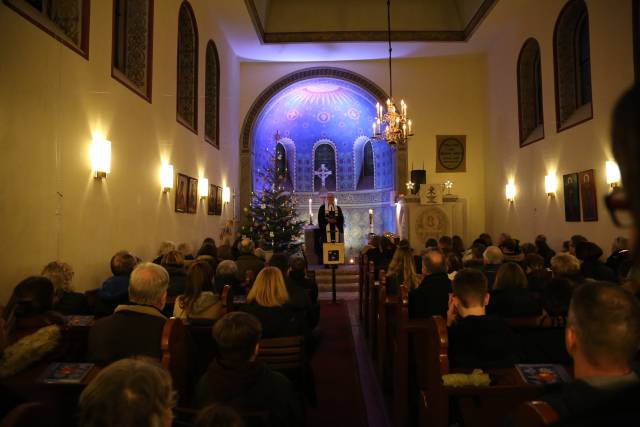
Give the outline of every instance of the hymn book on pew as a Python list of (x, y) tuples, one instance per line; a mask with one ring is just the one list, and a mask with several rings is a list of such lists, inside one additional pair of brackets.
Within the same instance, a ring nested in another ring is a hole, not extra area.
[(76, 327), (91, 326), (94, 322), (95, 317), (88, 315), (69, 315), (65, 317), (65, 324), (70, 327)]
[(571, 378), (563, 366), (556, 364), (516, 364), (515, 366), (525, 382), (529, 384), (538, 385), (546, 385), (550, 384), (570, 382)]
[(51, 363), (41, 377), (41, 382), (49, 384), (80, 384), (95, 365), (91, 363)]

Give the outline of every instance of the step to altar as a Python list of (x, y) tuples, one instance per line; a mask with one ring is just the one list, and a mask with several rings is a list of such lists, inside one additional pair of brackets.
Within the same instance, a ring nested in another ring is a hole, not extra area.
[[(357, 265), (340, 265), (336, 270), (336, 290), (339, 292), (357, 292), (358, 290), (359, 273)], [(320, 292), (328, 292), (332, 290), (332, 268), (326, 268), (322, 265), (309, 266), (309, 270), (315, 270), (316, 280)]]

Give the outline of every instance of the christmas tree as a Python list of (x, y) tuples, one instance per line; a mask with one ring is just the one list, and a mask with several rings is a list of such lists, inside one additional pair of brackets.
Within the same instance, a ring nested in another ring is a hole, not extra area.
[(244, 208), (245, 217), (241, 230), (241, 234), (251, 239), (264, 249), (276, 252), (293, 252), (303, 243), (298, 240), (302, 232), (305, 221), (300, 221), (296, 212), (296, 203), (291, 193), (287, 189), (287, 180), (288, 172), (286, 168), (279, 170), (276, 154), (268, 153), (270, 160), (267, 167), (257, 171), (259, 179), (263, 184), (262, 192), (256, 193), (252, 192), (250, 205)]

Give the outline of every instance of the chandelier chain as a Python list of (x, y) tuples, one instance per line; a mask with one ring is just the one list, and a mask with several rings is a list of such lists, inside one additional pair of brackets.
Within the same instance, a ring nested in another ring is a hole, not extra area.
[(391, 17), (390, 0), (387, 0), (387, 6), (388, 36), (388, 41), (389, 63), (389, 95), (392, 99), (393, 96), (392, 81), (392, 55), (391, 32)]

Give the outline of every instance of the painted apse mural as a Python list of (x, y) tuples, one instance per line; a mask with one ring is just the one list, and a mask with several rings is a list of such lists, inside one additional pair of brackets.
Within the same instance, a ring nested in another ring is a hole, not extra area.
[[(308, 199), (313, 198), (314, 223), (319, 206), (323, 180), (326, 190), (335, 193), (345, 215), (345, 240), (348, 256), (355, 256), (364, 243), (369, 232), (368, 209), (374, 209), (374, 232), (395, 231), (394, 186), (395, 169), (394, 152), (386, 143), (371, 141), (369, 137), (375, 117), (376, 98), (366, 90), (352, 82), (332, 77), (316, 77), (289, 84), (270, 98), (259, 114), (253, 127), (251, 166), (253, 171), (264, 168), (270, 160), (270, 153), (276, 152), (278, 169), (286, 168), (288, 172), (287, 187), (295, 192), (301, 217), (308, 221)], [(253, 172), (252, 191), (260, 192), (263, 184)], [(322, 170), (324, 174), (315, 173)]]

